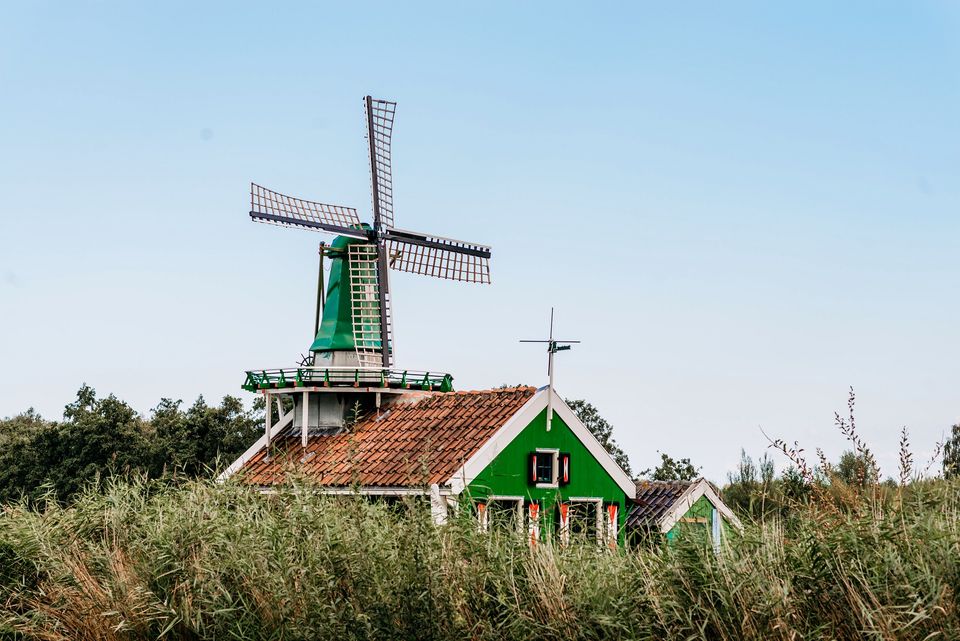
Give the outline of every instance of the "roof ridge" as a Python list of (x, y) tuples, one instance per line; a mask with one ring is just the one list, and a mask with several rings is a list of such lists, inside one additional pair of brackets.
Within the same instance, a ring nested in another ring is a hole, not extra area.
[(537, 389), (532, 386), (526, 385), (520, 385), (516, 386), (492, 388), (476, 390), (460, 390), (453, 392), (446, 393), (445, 395), (456, 394), (478, 394), (501, 393), (508, 393), (520, 391), (534, 391)]

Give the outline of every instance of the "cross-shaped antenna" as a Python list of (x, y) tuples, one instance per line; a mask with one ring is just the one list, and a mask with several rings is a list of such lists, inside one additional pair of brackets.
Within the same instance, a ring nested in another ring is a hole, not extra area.
[(549, 377), (546, 423), (546, 431), (550, 431), (551, 427), (553, 410), (553, 395), (554, 369), (553, 358), (555, 353), (571, 349), (573, 344), (579, 344), (581, 341), (561, 341), (553, 339), (554, 311), (551, 307), (549, 339), (545, 340), (520, 340), (521, 343), (546, 343), (548, 354), (548, 379)]

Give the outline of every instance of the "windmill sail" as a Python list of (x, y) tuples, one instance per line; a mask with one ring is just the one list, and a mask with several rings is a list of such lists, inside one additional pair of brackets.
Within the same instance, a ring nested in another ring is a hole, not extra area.
[(311, 229), (360, 238), (367, 238), (360, 228), (360, 221), (355, 208), (320, 203), (287, 196), (251, 182), (251, 203), (250, 216), (255, 221), (285, 226)]
[(374, 225), (378, 228), (391, 228), (394, 223), (391, 142), (396, 103), (382, 100), (377, 100), (367, 96), (365, 100), (367, 114), (368, 136), (370, 151), (371, 175), (373, 186), (374, 210)]
[(391, 230), (385, 234), (388, 263), (394, 269), (444, 279), (466, 282), (490, 284), (490, 248), (483, 245), (400, 230)]

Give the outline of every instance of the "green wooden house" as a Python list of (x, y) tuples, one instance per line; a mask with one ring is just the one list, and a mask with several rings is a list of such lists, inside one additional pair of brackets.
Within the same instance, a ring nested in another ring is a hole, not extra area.
[[(521, 387), (467, 392), (325, 385), (262, 389), (269, 405), (292, 405), (283, 397), (294, 397), (293, 409), (282, 413), (266, 433), (223, 474), (223, 480), (231, 476), (266, 490), (296, 474), (308, 477), (322, 490), (333, 493), (359, 493), (375, 497), (428, 496), (435, 521), (443, 523), (455, 506), (469, 505), (474, 509), (481, 529), (508, 527), (524, 531), (534, 541), (553, 535), (564, 542), (578, 536), (609, 543), (623, 542), (626, 519), (637, 487), (552, 389)], [(361, 419), (353, 423), (320, 410), (303, 420), (303, 408), (329, 406), (353, 408), (361, 404)], [(546, 411), (551, 394), (553, 418), (547, 431)]]

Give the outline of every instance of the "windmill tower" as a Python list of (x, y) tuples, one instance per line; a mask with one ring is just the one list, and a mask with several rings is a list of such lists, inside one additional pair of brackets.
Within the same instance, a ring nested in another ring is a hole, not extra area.
[[(329, 427), (343, 422), (344, 409), (361, 390), (376, 391), (377, 405), (382, 392), (405, 389), (451, 389), (450, 374), (393, 369), (394, 344), (389, 269), (469, 283), (490, 283), (490, 246), (396, 228), (394, 215), (391, 141), (396, 103), (364, 97), (372, 192), (372, 222), (362, 223), (355, 208), (321, 203), (288, 196), (252, 183), (250, 216), (253, 221), (328, 233), (336, 236), (330, 245), (321, 245), (321, 256), (332, 260), (322, 320), (310, 349), (312, 357), (299, 368), (248, 371), (244, 388), (265, 393), (268, 407), (273, 396), (292, 394), (294, 403), (293, 417), (280, 412), (281, 423), (288, 419), (301, 428), (305, 445), (309, 429)], [(336, 401), (329, 395), (310, 393), (337, 391)], [(344, 387), (355, 390), (346, 394)], [(267, 438), (272, 434), (268, 423)]]

